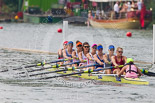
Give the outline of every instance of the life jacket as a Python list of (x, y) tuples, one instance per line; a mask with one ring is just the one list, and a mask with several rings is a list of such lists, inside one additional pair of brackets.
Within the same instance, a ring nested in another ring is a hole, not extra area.
[(125, 64), (130, 66), (126, 69), (126, 73), (125, 77), (128, 78), (138, 78), (137, 71), (138, 71), (136, 66), (134, 65), (136, 64), (131, 63), (129, 64)]
[(136, 65), (133, 63), (129, 63), (125, 65), (129, 65), (129, 70), (124, 71), (127, 73), (128, 71), (129, 73), (133, 72), (137, 73), (137, 70), (133, 70), (131, 67), (131, 65), (135, 65), (134, 66)]

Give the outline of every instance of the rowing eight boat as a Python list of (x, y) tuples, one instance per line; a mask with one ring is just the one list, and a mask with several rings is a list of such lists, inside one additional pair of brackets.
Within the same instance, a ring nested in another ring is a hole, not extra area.
[[(86, 79), (90, 79), (102, 81), (107, 82), (122, 83), (130, 84), (141, 85), (149, 85), (149, 82), (146, 80), (145, 80), (138, 78), (133, 79), (131, 78), (124, 78), (123, 76), (119, 78), (114, 74), (95, 74), (83, 73), (81, 74), (72, 75), (70, 76), (78, 77)], [(65, 71), (63, 72), (58, 72), (58, 74), (69, 74), (74, 72), (78, 72), (76, 71)], [(58, 69), (55, 68), (50, 68), (52, 69), (48, 69), (48, 71), (54, 71)]]

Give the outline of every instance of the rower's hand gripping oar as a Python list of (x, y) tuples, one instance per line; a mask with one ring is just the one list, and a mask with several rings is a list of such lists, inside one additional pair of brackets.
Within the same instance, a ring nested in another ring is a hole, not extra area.
[[(23, 68), (27, 68), (39, 66), (44, 66), (46, 64), (57, 63), (58, 62), (67, 61), (71, 59), (60, 59), (60, 60), (53, 61), (51, 62), (46, 62), (48, 63), (43, 62), (36, 64), (26, 66), (12, 69), (13, 70), (18, 70)], [(3, 70), (1, 71), (0, 72), (6, 72), (10, 70)], [(70, 58), (72, 59), (74, 58)]]

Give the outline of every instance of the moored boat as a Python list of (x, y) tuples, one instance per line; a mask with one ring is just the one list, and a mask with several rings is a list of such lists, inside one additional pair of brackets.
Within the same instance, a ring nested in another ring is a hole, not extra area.
[[(134, 3), (134, 1), (132, 1), (133, 3), (132, 5), (129, 0), (127, 5), (125, 2), (128, 2), (125, 0), (121, 0), (121, 4), (118, 3), (118, 0), (91, 0), (89, 1), (96, 2), (97, 2), (101, 4), (101, 9), (100, 10), (98, 9), (96, 10), (96, 14), (93, 10), (92, 12), (90, 11), (88, 15), (88, 21), (90, 22), (91, 26), (95, 27), (104, 28), (121, 29), (133, 29), (146, 28), (152, 21), (152, 10), (146, 10), (146, 8), (143, 1), (142, 3), (141, 1), (141, 9), (138, 9), (138, 4)], [(109, 6), (106, 7), (109, 8), (107, 12), (105, 8), (103, 10), (103, 5), (105, 2), (109, 3)], [(118, 6), (118, 11), (116, 11), (116, 8), (115, 5), (119, 5)], [(116, 3), (114, 6), (114, 2), (116, 2)], [(122, 5), (124, 6), (121, 6)]]
[[(93, 19), (89, 19), (89, 23), (90, 21), (91, 26), (100, 28), (104, 28), (119, 29), (138, 29), (142, 26), (141, 25), (138, 18), (128, 18), (124, 19), (120, 19), (108, 20), (101, 20)], [(147, 26), (151, 21), (152, 20), (149, 19), (145, 20), (145, 26)]]

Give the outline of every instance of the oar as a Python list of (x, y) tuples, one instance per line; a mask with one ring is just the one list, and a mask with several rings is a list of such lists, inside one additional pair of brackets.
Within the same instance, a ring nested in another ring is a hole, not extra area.
[[(38, 80), (47, 79), (56, 78), (61, 77), (74, 75), (79, 74), (86, 73), (90, 73), (103, 70), (109, 69), (116, 68), (116, 66), (112, 66), (110, 67), (98, 69), (94, 70), (96, 69), (92, 70), (92, 69), (85, 70), (87, 71), (83, 70), (80, 71), (75, 73), (74, 72), (69, 74), (66, 74), (55, 76), (50, 77), (38, 78)], [(95, 65), (91, 65), (79, 67), (77, 69), (90, 67), (95, 66), (97, 66), (97, 64), (93, 64)], [(125, 65), (121, 65), (118, 67), (122, 67)]]
[[(69, 63), (68, 64), (64, 64), (60, 65), (61, 64), (52, 65), (49, 67), (45, 68), (35, 69), (27, 72), (31, 72), (44, 70), (52, 68), (58, 68), (62, 66), (72, 65), (73, 64), (77, 64), (81, 62), (79, 61), (75, 62)], [(86, 63), (86, 60), (85, 61)]]
[[(52, 68), (59, 68), (59, 67), (68, 65), (77, 64), (81, 62), (79, 61), (75, 62), (74, 62), (66, 64), (61, 64), (63, 65), (58, 64), (54, 65), (50, 65), (50, 67), (37, 69), (29, 70), (27, 72), (32, 72), (44, 70)], [(24, 74), (25, 72), (21, 72), (18, 74)], [(85, 62), (86, 62), (86, 61), (85, 60)]]
[[(60, 77), (68, 76), (77, 74), (86, 73), (88, 72), (86, 71), (81, 70), (81, 72), (74, 73), (61, 75), (49, 77), (38, 78), (38, 80), (47, 79), (55, 78)], [(77, 68), (75, 67), (77, 69), (85, 68), (95, 66), (97, 66), (97, 64), (93, 64), (93, 65), (82, 66)]]
[[(28, 75), (31, 76), (35, 76), (40, 75), (53, 73), (65, 71), (74, 71), (76, 69), (82, 68), (86, 68), (88, 66), (85, 66), (81, 67), (75, 67), (67, 68), (65, 67), (64, 69), (60, 70), (53, 71), (40, 73)], [(80, 63), (78, 62), (73, 62), (73, 63), (62, 65), (61, 66), (69, 65), (74, 64)], [(51, 67), (47, 67), (49, 68), (43, 68), (46, 69), (50, 69)], [(57, 68), (60, 69), (62, 68)], [(56, 67), (54, 67), (54, 68), (55, 68)], [(38, 69), (37, 68), (37, 70), (38, 70)], [(35, 69), (35, 71), (36, 71), (36, 70)], [(32, 72), (32, 71), (31, 70), (31, 72)], [(52, 67), (52, 68), (53, 68), (53, 67)]]
[(155, 76), (155, 73), (149, 71), (144, 69), (141, 69), (141, 71), (144, 75), (151, 76)]
[[(111, 67), (107, 67), (98, 69), (95, 69), (91, 72), (95, 72), (103, 70), (112, 69), (117, 67), (115, 66), (109, 66)], [(124, 66), (125, 65), (119, 65), (118, 67), (120, 68)]]
[[(18, 70), (23, 68), (27, 68), (39, 66), (44, 66), (45, 64), (58, 63), (56, 62), (68, 61), (70, 59), (62, 59), (54, 61), (50, 62), (46, 62), (48, 63), (43, 62), (36, 64), (26, 66), (12, 69), (13, 70)], [(4, 71), (0, 71), (1, 72), (6, 72), (10, 70), (2, 70)], [(73, 59), (72, 57), (71, 59)]]
[(65, 69), (57, 68), (62, 70), (57, 70), (53, 71), (40, 73), (28, 75), (31, 77), (31, 76), (35, 76), (40, 75), (53, 73), (65, 71), (75, 71), (73, 70), (77, 69), (77, 67), (73, 67), (69, 68), (63, 68)]
[[(60, 65), (61, 64), (51, 65), (50, 67), (37, 69), (31, 70), (26, 71), (28, 72), (32, 72), (44, 70), (52, 68), (58, 68), (62, 66), (72, 65), (73, 64), (77, 64), (81, 62), (79, 61), (75, 62), (69, 63), (68, 64), (64, 64)], [(20, 74), (24, 74), (26, 72), (19, 72), (21, 73), (17, 73)], [(87, 60), (84, 60), (84, 62), (87, 62)], [(24, 76), (23, 75), (23, 77), (24, 77)]]

